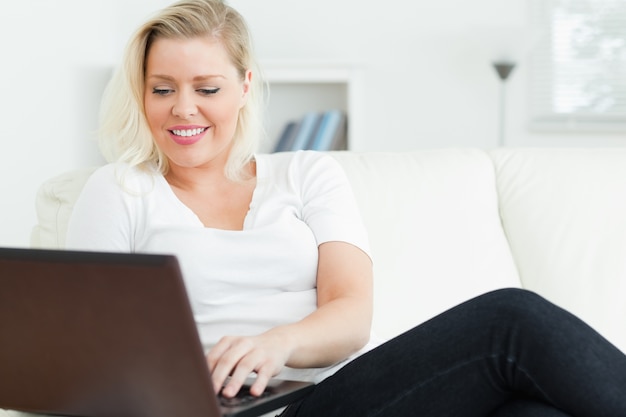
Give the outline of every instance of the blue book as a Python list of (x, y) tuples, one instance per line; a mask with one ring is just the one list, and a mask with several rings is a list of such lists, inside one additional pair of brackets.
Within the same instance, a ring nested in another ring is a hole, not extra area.
[(298, 130), (299, 122), (295, 121), (290, 121), (285, 125), (281, 134), (274, 148), (273, 152), (279, 152), (290, 151), (293, 145), (294, 140), (296, 134)]
[(301, 121), (291, 149), (293, 151), (301, 150), (306, 149), (313, 131), (315, 128), (317, 119), (321, 116), (316, 112), (307, 112), (303, 117)]
[(329, 110), (323, 114), (321, 124), (316, 136), (313, 140), (311, 147), (314, 150), (323, 151), (332, 150), (337, 145), (336, 143), (340, 138), (344, 124), (343, 122), (344, 116), (343, 112), (339, 110)]
[(323, 114), (318, 114), (318, 116), (315, 122), (315, 124), (309, 135), (309, 137), (306, 145), (303, 149), (309, 150), (313, 149), (313, 144), (321, 128), (322, 124), (324, 120)]

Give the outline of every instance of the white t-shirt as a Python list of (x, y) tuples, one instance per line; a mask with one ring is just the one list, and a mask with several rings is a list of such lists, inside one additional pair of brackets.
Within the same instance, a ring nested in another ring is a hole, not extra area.
[[(174, 254), (178, 257), (202, 343), (207, 351), (224, 335), (257, 335), (275, 326), (300, 320), (316, 309), (316, 276), (319, 244), (330, 241), (342, 241), (355, 245), (369, 255), (369, 243), (347, 177), (337, 162), (329, 155), (308, 151), (281, 153), (256, 156), (257, 183), (242, 231), (230, 231), (205, 227), (196, 215), (178, 199), (163, 176), (157, 172), (151, 173), (119, 163), (107, 165), (99, 169), (90, 177), (74, 207), (67, 234), (67, 249)], [(286, 369), (282, 377), (295, 379), (318, 380), (335, 371), (336, 366), (326, 369), (304, 370)]]

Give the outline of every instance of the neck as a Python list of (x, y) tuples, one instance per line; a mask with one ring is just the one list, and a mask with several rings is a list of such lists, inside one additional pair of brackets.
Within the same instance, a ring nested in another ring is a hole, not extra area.
[[(225, 164), (214, 164), (197, 167), (182, 167), (170, 163), (169, 170), (165, 177), (169, 184), (174, 187), (187, 190), (213, 188), (231, 184), (232, 186), (235, 182), (227, 178), (224, 171)], [(243, 181), (245, 183), (255, 180), (256, 174), (256, 164), (251, 161), (245, 169), (250, 178)]]

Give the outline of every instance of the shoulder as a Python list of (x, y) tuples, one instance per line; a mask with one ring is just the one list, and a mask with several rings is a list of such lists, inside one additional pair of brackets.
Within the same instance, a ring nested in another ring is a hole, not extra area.
[(159, 178), (164, 178), (157, 171), (133, 166), (123, 163), (116, 162), (101, 166), (90, 175), (83, 187), (76, 202), (78, 206), (86, 206), (98, 210), (102, 207), (122, 207), (136, 204), (145, 199), (143, 198), (156, 194), (152, 192), (163, 182)]
[(162, 175), (150, 167), (142, 167), (132, 166), (126, 163), (120, 162), (115, 162), (104, 165), (96, 169), (90, 176), (86, 184), (86, 189), (100, 190), (100, 192), (109, 191), (123, 191), (132, 193), (143, 192), (154, 187), (155, 179)]
[(288, 177), (302, 180), (344, 177), (343, 169), (337, 160), (327, 153), (316, 151), (304, 150), (306, 151), (286, 152), (259, 155), (256, 157), (257, 161), (257, 168), (260, 172), (260, 176), (269, 176), (275, 178)]
[(151, 178), (156, 175), (160, 175), (156, 170), (150, 166), (143, 167), (137, 166), (133, 166), (124, 162), (114, 162), (99, 167), (93, 172), (92, 177), (98, 180), (105, 180), (118, 179), (122, 178), (139, 180)]
[(300, 151), (262, 155), (257, 161), (257, 184), (272, 184), (272, 188), (283, 190), (298, 197), (304, 206), (310, 203), (330, 206), (331, 204), (350, 204), (349, 200), (354, 199), (350, 181), (339, 162), (330, 154), (324, 151)]

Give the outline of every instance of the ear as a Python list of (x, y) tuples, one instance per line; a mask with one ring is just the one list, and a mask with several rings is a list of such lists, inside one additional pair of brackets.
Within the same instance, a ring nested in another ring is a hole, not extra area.
[(252, 77), (253, 75), (251, 70), (247, 70), (245, 74), (242, 86), (242, 106), (246, 104), (249, 94), (250, 93)]

